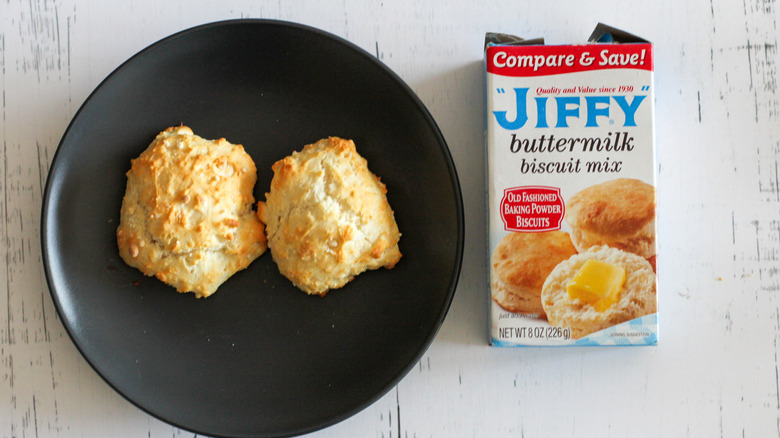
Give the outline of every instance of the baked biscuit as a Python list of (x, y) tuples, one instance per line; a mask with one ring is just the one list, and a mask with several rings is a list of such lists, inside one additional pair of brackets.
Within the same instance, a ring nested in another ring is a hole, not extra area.
[(258, 204), (258, 215), (267, 227), (268, 244), (273, 258), (282, 274), (307, 294), (324, 295), (331, 289), (340, 288), (364, 271), (381, 267), (392, 268), (402, 258), (398, 245), (400, 235), (394, 216), (386, 197), (386, 187), (368, 168), (366, 160), (357, 153), (354, 141), (331, 137), (306, 146), (301, 150), (275, 163), (272, 167), (274, 174), (266, 201)]
[(545, 314), (541, 300), (541, 292), (544, 281), (557, 264), (575, 254), (575, 249), (568, 234), (560, 231), (537, 233), (520, 233), (512, 232), (503, 237), (495, 249), (491, 261), (491, 294), (494, 301), (509, 312), (540, 314), (543, 318)]
[(236, 272), (245, 268), (267, 249), (264, 227), (252, 209), (254, 204), (253, 189), (257, 177), (255, 164), (241, 145), (234, 145), (223, 139), (212, 141), (196, 136), (189, 127), (170, 127), (159, 134), (145, 151), (131, 162), (117, 235), (120, 256), (129, 265), (174, 287), (180, 292), (194, 292), (198, 298), (212, 295), (220, 285)]
[[(552, 326), (570, 327), (572, 337), (576, 339), (623, 322), (656, 312), (657, 305), (656, 294), (656, 278), (650, 265), (644, 258), (634, 254), (606, 246), (595, 246), (585, 252), (573, 256), (557, 265), (545, 281), (542, 291), (542, 304)], [(567, 286), (574, 278), (588, 259), (596, 260), (621, 267), (625, 270), (625, 280), (614, 302), (605, 309), (600, 310), (594, 305), (584, 302), (578, 298), (572, 298), (567, 291)]]
[(654, 187), (637, 179), (616, 179), (589, 187), (573, 195), (566, 204), (565, 218), (571, 229), (571, 239), (580, 253), (595, 245), (606, 245), (637, 254), (646, 259), (656, 254), (655, 227), (656, 204)]

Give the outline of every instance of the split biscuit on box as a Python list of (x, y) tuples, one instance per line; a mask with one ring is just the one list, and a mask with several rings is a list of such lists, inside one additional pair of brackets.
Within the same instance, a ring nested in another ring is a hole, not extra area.
[(398, 245), (401, 235), (386, 196), (386, 186), (369, 170), (367, 162), (357, 151), (353, 141), (335, 137), (322, 139), (275, 163), (272, 167), (274, 174), (266, 201), (258, 203), (258, 215), (265, 224), (271, 254), (281, 273), (300, 289), (309, 294), (324, 295), (330, 290), (342, 287), (362, 272), (383, 267), (392, 268), (402, 258)]
[[(545, 282), (542, 289), (542, 303), (551, 326), (570, 327), (572, 338), (577, 339), (600, 330), (646, 315), (655, 313), (657, 308), (656, 287), (656, 277), (649, 262), (640, 256), (619, 249), (606, 246), (595, 246), (582, 253), (573, 256), (557, 265)], [(621, 269), (624, 274), (623, 281), (615, 294), (609, 297), (605, 296), (598, 300), (589, 300), (584, 297), (573, 296), (569, 291), (569, 287), (589, 260), (601, 262), (612, 268)]]
[(198, 298), (212, 295), (221, 284), (238, 271), (245, 268), (267, 249), (264, 228), (252, 208), (254, 204), (253, 190), (257, 177), (255, 163), (240, 145), (234, 145), (224, 139), (206, 140), (196, 135), (186, 126), (170, 127), (159, 134), (145, 151), (137, 158), (132, 160), (121, 210), (120, 224), (117, 230), (117, 241), (121, 258), (129, 265), (174, 287), (180, 292), (193, 292)]

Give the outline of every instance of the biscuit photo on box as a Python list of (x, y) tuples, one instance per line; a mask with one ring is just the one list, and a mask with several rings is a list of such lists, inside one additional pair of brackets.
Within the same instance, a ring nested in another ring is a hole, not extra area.
[(297, 287), (308, 294), (323, 296), (330, 290), (342, 287), (362, 272), (383, 267), (392, 269), (402, 257), (398, 244), (401, 236), (392, 210), (387, 200), (385, 184), (369, 170), (367, 161), (357, 151), (354, 141), (330, 136), (308, 145), (272, 165), (274, 175), (265, 202), (258, 202), (258, 215), (266, 225), (269, 249), (280, 272)]
[(572, 338), (577, 339), (600, 330), (655, 312), (657, 307), (656, 290), (656, 277), (648, 261), (640, 256), (612, 247), (602, 245), (592, 247), (582, 253), (574, 255), (556, 266), (545, 281), (542, 290), (542, 303), (550, 324), (559, 327), (570, 327)]
[(594, 185), (573, 194), (566, 204), (565, 220), (570, 225), (572, 241), (580, 253), (595, 245), (606, 245), (636, 254), (646, 259), (653, 257), (656, 253), (655, 221), (656, 213), (656, 205), (655, 190), (653, 186), (636, 179), (621, 178)]
[(577, 253), (568, 234), (559, 230), (550, 232), (530, 233), (511, 232), (503, 237), (495, 249), (491, 259), (491, 294), (494, 301), (505, 310), (516, 313), (536, 314), (543, 318), (545, 314), (541, 299), (542, 287), (547, 277), (557, 264)]
[(206, 140), (194, 134), (188, 126), (170, 127), (159, 134), (145, 151), (131, 162), (116, 235), (120, 256), (129, 265), (174, 287), (179, 292), (193, 292), (198, 298), (211, 296), (222, 283), (238, 271), (245, 268), (267, 249), (264, 228), (253, 210), (254, 201), (253, 190), (257, 177), (255, 163), (240, 145), (234, 145), (223, 138), (218, 140)]

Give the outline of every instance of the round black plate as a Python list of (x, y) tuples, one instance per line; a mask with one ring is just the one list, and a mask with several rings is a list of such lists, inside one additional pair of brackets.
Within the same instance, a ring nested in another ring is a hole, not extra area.
[[(302, 25), (266, 20), (236, 20), (199, 26), (168, 37), (140, 52), (113, 72), (88, 98), (65, 132), (51, 166), (44, 197), (42, 220), (42, 244), (47, 281), (65, 327), (84, 357), (108, 383), (131, 402), (164, 421), (198, 433), (225, 436), (280, 436), (301, 434), (334, 424), (368, 406), (392, 388), (422, 356), (444, 319), (456, 288), (462, 257), (464, 232), (462, 202), (456, 171), (441, 133), (422, 103), (398, 77), (368, 53), (342, 39)], [(279, 274), (268, 252), (227, 281), (211, 298), (197, 300), (192, 294), (182, 294), (122, 263), (114, 239), (130, 160), (141, 153), (160, 130), (179, 124), (189, 125), (197, 135), (243, 144), (259, 168), (255, 197), (262, 200), (270, 184), (272, 163), (320, 138), (333, 135), (354, 139), (360, 152), (389, 188), (388, 197), (403, 235), (400, 244), (403, 257), (395, 269), (368, 272), (323, 298), (307, 296)]]

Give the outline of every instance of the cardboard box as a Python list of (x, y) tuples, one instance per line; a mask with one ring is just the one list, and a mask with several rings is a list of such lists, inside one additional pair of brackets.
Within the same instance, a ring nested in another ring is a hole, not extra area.
[(490, 279), (490, 341), (493, 346), (654, 345), (658, 341), (656, 257), (656, 176), (654, 130), (653, 48), (650, 43), (628, 33), (600, 24), (586, 45), (544, 45), (542, 40), (527, 40), (503, 34), (487, 34), (485, 51), (488, 187), (488, 240)]

